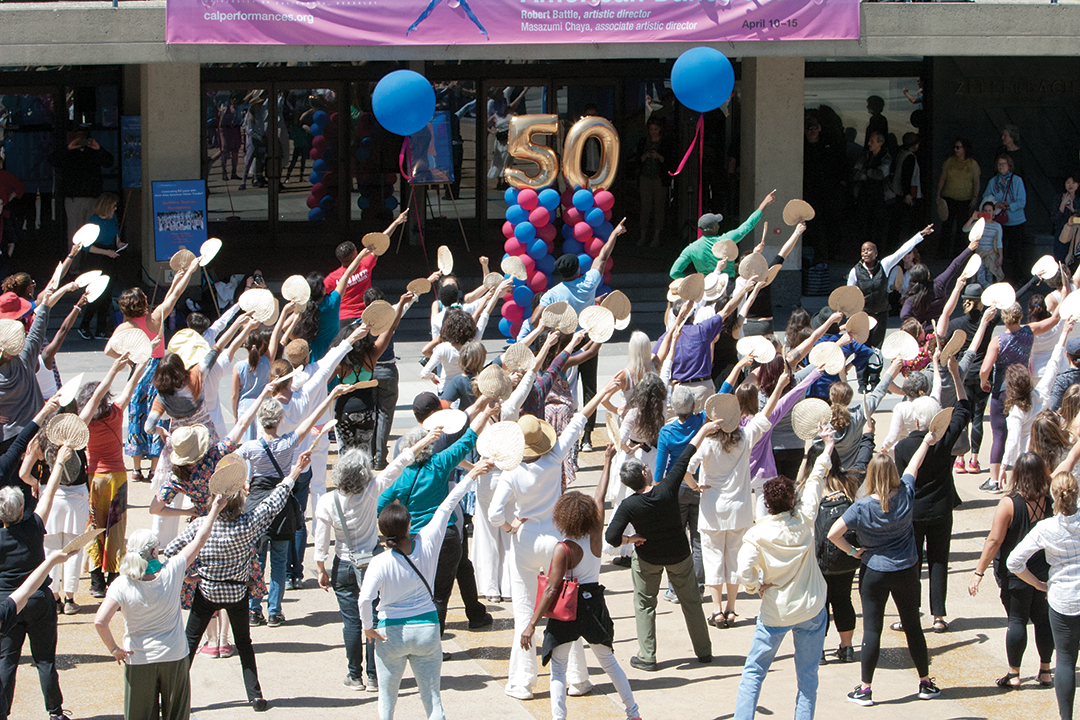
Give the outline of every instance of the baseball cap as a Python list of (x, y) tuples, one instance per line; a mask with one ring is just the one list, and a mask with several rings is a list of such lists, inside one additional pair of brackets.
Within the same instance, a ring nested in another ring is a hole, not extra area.
[(709, 228), (722, 222), (723, 216), (719, 214), (710, 213), (706, 213), (699, 218), (698, 223), (698, 228), (704, 230)]
[(1074, 357), (1080, 356), (1080, 337), (1075, 338), (1070, 338), (1067, 342), (1065, 347), (1067, 355)]
[(433, 393), (424, 391), (415, 397), (412, 405), (412, 409), (417, 422), (421, 422), (433, 413), (439, 410), (449, 408), (449, 402), (441, 400)]
[(571, 254), (564, 254), (557, 259), (555, 265), (556, 272), (565, 279), (569, 279), (575, 277), (578, 273), (580, 268), (578, 256)]

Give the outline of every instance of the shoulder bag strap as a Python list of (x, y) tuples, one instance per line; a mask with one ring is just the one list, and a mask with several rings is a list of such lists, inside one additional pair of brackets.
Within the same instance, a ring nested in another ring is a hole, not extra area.
[(359, 549), (353, 547), (353, 543), (340, 502), (339, 493), (335, 490), (333, 494), (335, 507), (345, 540), (350, 549), (350, 556)]
[(396, 552), (405, 560), (422, 582), (433, 602), (435, 602), (432, 590), (428, 582), (409, 557), (405, 554), (394, 548), (394, 552)]
[(265, 439), (260, 438), (260, 442), (265, 452), (271, 461), (278, 474), (278, 479), (280, 480), (284, 479), (284, 475), (276, 459), (266, 443)]

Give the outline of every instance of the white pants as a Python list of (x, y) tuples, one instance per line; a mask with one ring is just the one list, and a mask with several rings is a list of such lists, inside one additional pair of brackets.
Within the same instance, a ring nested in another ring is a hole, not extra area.
[(745, 532), (750, 528), (743, 528), (735, 530), (708, 530), (699, 527), (701, 540), (703, 568), (706, 586), (717, 586), (725, 584), (738, 584), (738, 555)]
[[(538, 673), (537, 649), (523, 650), (519, 642), (521, 633), (531, 620), (535, 607), (538, 575), (542, 571), (546, 573), (550, 566), (553, 550), (558, 541), (554, 527), (549, 524), (542, 525), (530, 520), (524, 524), (512, 538), (510, 549), (511, 571), (511, 594), (513, 602), (514, 624), (514, 635), (511, 644), (507, 689), (534, 691)], [(570, 653), (567, 679), (570, 685), (585, 684), (588, 680), (583, 643), (579, 640), (573, 644)]]
[[(550, 692), (552, 720), (565, 720), (567, 690), (566, 681), (568, 657), (572, 657), (571, 652), (572, 648), (581, 647), (581, 640), (576, 642), (559, 645), (553, 649), (550, 663), (551, 667)], [(603, 669), (609, 676), (624, 706), (627, 718), (638, 718), (640, 714), (627, 677), (617, 661), (611, 648), (598, 644), (589, 646)]]
[[(85, 552), (81, 550), (64, 562), (54, 566), (48, 575), (52, 580), (52, 588), (53, 592), (73, 595), (77, 592), (80, 578), (80, 572)], [(59, 551), (68, 543), (78, 537), (79, 533), (73, 533), (60, 532), (44, 536), (44, 549), (47, 555), (53, 551)]]
[(317, 536), (320, 522), (315, 513), (318, 502), (326, 492), (326, 484), (329, 449), (328, 443), (325, 438), (320, 440), (319, 445), (313, 450), (311, 463), (312, 475), (310, 483), (309, 498), (310, 516), (312, 520), (312, 534)]
[(470, 551), (475, 571), (477, 585), (480, 595), (488, 597), (511, 597), (510, 564), (507, 558), (510, 546), (510, 536), (487, 521), (486, 516), (473, 515), (473, 539)]

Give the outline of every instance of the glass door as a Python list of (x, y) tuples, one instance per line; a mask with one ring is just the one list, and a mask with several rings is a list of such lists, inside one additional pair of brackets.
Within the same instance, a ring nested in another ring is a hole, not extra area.
[(207, 209), (209, 222), (230, 221), (248, 221), (267, 222), (271, 215), (271, 204), (277, 200), (269, 179), (275, 175), (267, 170), (273, 168), (276, 158), (276, 143), (269, 142), (275, 130), (274, 96), (270, 87), (234, 87), (209, 88), (205, 94), (205, 177), (207, 181)]

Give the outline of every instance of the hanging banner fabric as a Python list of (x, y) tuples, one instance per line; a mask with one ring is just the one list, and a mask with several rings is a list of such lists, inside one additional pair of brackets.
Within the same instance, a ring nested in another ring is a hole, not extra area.
[(859, 0), (321, 0), (313, 2), (283, 0), (167, 0), (167, 42), (181, 44), (390, 45), (399, 46), (422, 45), (617, 43), (673, 42), (702, 43), (733, 41), (813, 40), (858, 39), (860, 31)]

